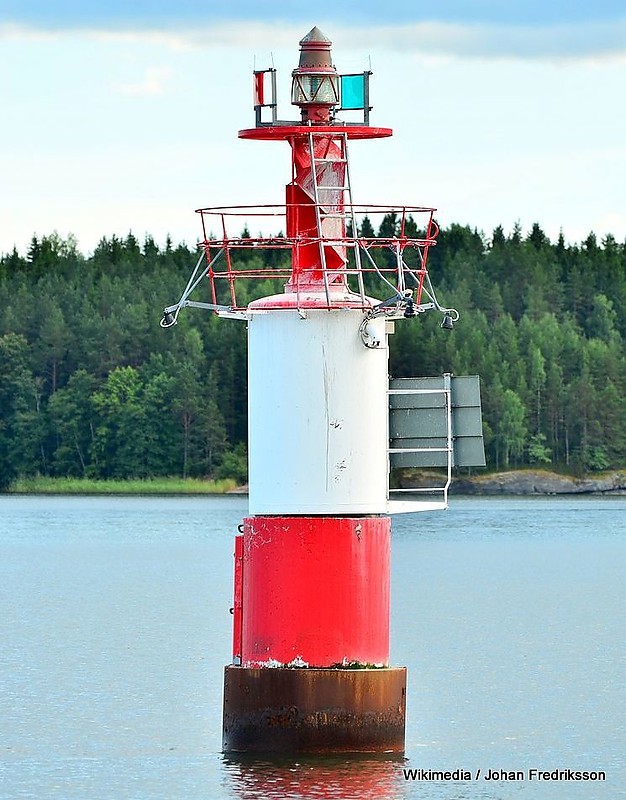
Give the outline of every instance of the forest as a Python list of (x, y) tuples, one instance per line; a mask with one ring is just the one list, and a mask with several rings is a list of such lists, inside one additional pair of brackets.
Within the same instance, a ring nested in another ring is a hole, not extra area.
[[(169, 241), (160, 248), (150, 236), (140, 243), (133, 235), (104, 237), (90, 255), (81, 254), (74, 239), (53, 234), (33, 239), (27, 253), (5, 253), (0, 260), (0, 488), (6, 489), (15, 478), (27, 476), (71, 476), (110, 479), (168, 476), (246, 479), (246, 326), (197, 309), (185, 311), (176, 327), (166, 330), (159, 326), (163, 307), (177, 300), (198, 257), (197, 248)], [(457, 308), (462, 316), (452, 331), (441, 330), (439, 315), (426, 314), (396, 323), (396, 333), (390, 339), (390, 372), (393, 377), (449, 373), (480, 375), (488, 471), (537, 465), (575, 474), (601, 471), (626, 465), (626, 246), (609, 234), (599, 242), (593, 232), (581, 243), (552, 242), (537, 223), (525, 234), (518, 224), (508, 233), (498, 226), (490, 236), (454, 223), (442, 229), (428, 256), (429, 272), (441, 304)], [(386, 230), (396, 222), (384, 219)]]

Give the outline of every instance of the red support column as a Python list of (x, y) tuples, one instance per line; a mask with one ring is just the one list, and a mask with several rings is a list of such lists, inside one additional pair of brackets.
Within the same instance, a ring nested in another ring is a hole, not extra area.
[(386, 666), (389, 660), (389, 616), (390, 518), (386, 516), (370, 517), (302, 517), (260, 516), (246, 518), (244, 522), (244, 564), (242, 665), (249, 667), (287, 665), (326, 667), (352, 664)]
[(389, 598), (390, 518), (386, 516), (352, 517), (259, 516), (244, 519), (244, 537), (237, 537), (235, 587), (243, 587), (241, 604), (242, 626), (241, 666), (226, 667), (224, 681), (223, 748), (225, 752), (286, 753), (403, 752), (406, 699), (406, 668), (389, 668)]

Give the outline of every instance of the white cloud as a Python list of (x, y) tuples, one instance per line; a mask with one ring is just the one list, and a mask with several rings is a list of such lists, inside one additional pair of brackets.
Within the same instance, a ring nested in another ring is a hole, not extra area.
[[(578, 60), (611, 59), (626, 60), (626, 14), (623, 19), (607, 22), (603, 21), (530, 26), (486, 23), (469, 23), (465, 24), (430, 21), (393, 25), (348, 26), (331, 21), (322, 22), (320, 26), (342, 50), (357, 50), (361, 53), (384, 50), (420, 54), (424, 56), (493, 59), (555, 59)], [(284, 23), (252, 21), (220, 22), (213, 24), (204, 24), (190, 28), (182, 24), (165, 29), (155, 28), (50, 29), (11, 24), (0, 24), (0, 39), (15, 39), (36, 40), (58, 38), (69, 33), (99, 40), (131, 44), (150, 43), (176, 51), (210, 47), (242, 48), (251, 53), (285, 50), (294, 51), (299, 40), (306, 32), (300, 23)]]
[(362, 49), (374, 47), (378, 50), (387, 49), (437, 56), (490, 59), (556, 59), (581, 60), (614, 58), (626, 60), (626, 19), (610, 23), (604, 22), (542, 26), (533, 26), (482, 24), (455, 24), (428, 22), (397, 26), (370, 27), (359, 31), (337, 31), (334, 38), (344, 46), (352, 43)]
[(172, 72), (169, 68), (150, 67), (145, 69), (143, 79), (137, 82), (113, 84), (114, 91), (131, 96), (146, 96), (163, 94)]

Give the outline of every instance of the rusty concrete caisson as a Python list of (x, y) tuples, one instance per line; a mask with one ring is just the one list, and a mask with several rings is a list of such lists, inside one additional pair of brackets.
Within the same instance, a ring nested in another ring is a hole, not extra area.
[(400, 753), (404, 752), (406, 695), (406, 667), (373, 669), (253, 668), (226, 666), (224, 680), (223, 753), (299, 753), (320, 754), (343, 753)]

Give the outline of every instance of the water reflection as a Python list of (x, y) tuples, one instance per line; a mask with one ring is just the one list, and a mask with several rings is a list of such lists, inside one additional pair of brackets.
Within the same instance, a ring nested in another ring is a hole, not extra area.
[(403, 767), (408, 763), (403, 755), (331, 757), (318, 758), (306, 757), (297, 760), (280, 759), (264, 760), (231, 754), (223, 757), (224, 776), (223, 785), (227, 796), (243, 800), (338, 800), (395, 800), (407, 796), (407, 784), (404, 778)]

